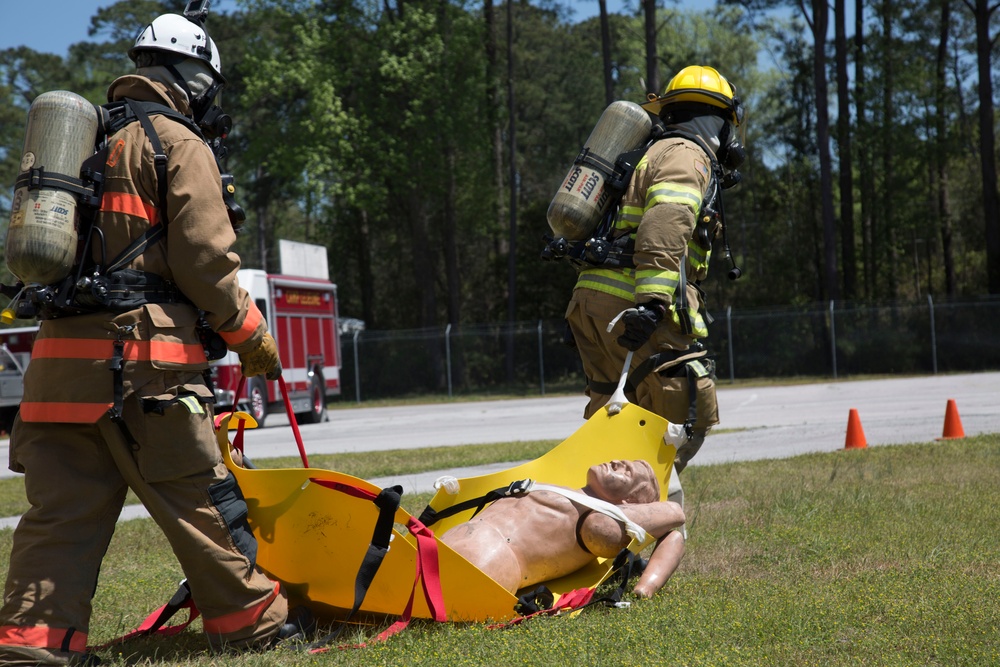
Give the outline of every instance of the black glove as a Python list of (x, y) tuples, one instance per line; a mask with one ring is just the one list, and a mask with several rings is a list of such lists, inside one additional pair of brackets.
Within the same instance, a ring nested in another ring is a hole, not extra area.
[(651, 302), (629, 310), (623, 315), (622, 320), (626, 331), (617, 340), (618, 344), (632, 351), (637, 350), (647, 342), (660, 322), (666, 310), (665, 306), (659, 302)]

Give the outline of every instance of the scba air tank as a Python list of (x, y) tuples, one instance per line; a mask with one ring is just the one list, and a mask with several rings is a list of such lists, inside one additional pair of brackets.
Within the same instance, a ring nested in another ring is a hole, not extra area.
[(592, 131), (583, 149), (559, 188), (548, 208), (547, 219), (553, 233), (568, 240), (585, 240), (589, 237), (602, 219), (613, 199), (609, 181), (615, 170), (615, 163), (618, 155), (642, 147), (650, 137), (652, 126), (650, 115), (639, 105), (628, 101), (616, 101), (607, 107)]
[(74, 180), (79, 179), (83, 161), (93, 154), (98, 122), (96, 107), (82, 97), (69, 91), (51, 91), (39, 95), (30, 106), (24, 144), (5, 243), (5, 257), (9, 270), (24, 284), (52, 284), (65, 278), (74, 264), (78, 239), (76, 219), (77, 203), (76, 195), (61, 185), (73, 186), (73, 181), (62, 181), (67, 177)]

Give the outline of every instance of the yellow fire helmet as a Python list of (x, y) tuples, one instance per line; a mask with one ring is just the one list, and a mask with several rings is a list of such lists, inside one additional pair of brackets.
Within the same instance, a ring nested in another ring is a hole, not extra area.
[(704, 104), (721, 109), (727, 113), (721, 114), (738, 127), (743, 120), (744, 109), (733, 85), (713, 67), (692, 65), (684, 68), (669, 81), (663, 94), (658, 96), (651, 92), (648, 96), (648, 102), (642, 105), (645, 110), (658, 115), (665, 107), (687, 103)]

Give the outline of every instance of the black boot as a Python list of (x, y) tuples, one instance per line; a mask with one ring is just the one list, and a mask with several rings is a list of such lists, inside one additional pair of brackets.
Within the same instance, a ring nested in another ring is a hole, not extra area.
[(304, 641), (315, 632), (317, 625), (316, 619), (310, 610), (306, 607), (301, 605), (290, 609), (286, 621), (281, 627), (275, 637), (275, 643), (278, 644), (290, 641)]

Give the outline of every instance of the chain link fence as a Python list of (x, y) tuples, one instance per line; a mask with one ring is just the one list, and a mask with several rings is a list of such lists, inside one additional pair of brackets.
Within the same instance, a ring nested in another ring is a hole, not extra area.
[[(837, 379), (857, 375), (929, 374), (1000, 369), (1000, 339), (996, 327), (1000, 320), (1000, 297), (935, 302), (930, 296), (924, 302), (875, 305), (840, 302), (799, 307), (744, 309), (731, 308), (715, 315), (706, 344), (717, 363), (719, 383), (741, 379), (806, 376)], [(568, 334), (563, 320), (541, 320), (509, 324), (452, 326), (412, 330), (378, 331), (363, 330), (342, 335), (341, 401), (365, 401), (412, 396), (503, 395), (543, 395), (547, 393), (583, 391), (586, 382), (576, 350), (567, 344)]]

